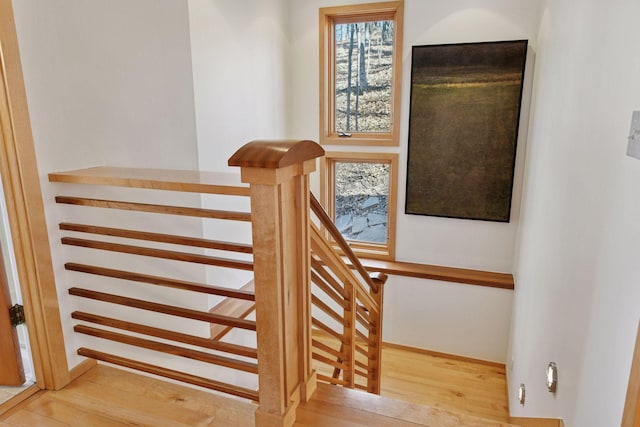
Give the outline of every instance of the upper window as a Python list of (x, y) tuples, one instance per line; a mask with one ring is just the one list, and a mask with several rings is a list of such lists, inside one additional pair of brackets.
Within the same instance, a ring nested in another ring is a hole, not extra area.
[(320, 8), (320, 52), (321, 64), (320, 99), (320, 141), (324, 144), (357, 145), (398, 145), (401, 61), (397, 59), (402, 53), (402, 2), (384, 2), (340, 7)]

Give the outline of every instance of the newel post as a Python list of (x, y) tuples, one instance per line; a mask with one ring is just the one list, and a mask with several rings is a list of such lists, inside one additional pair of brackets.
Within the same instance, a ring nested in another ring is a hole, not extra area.
[(256, 307), (259, 389), (259, 407), (256, 413), (256, 427), (290, 427), (295, 421), (295, 413), (299, 402), (308, 400), (315, 389), (316, 383), (315, 373), (311, 368), (310, 307), (309, 174), (316, 169), (316, 158), (324, 156), (324, 150), (317, 144), (311, 141), (286, 140), (282, 141), (253, 141), (240, 148), (229, 160), (229, 166), (240, 166), (242, 181), (250, 184)]

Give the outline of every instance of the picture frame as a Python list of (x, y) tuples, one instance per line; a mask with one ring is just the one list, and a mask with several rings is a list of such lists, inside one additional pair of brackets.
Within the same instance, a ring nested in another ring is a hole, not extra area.
[(412, 46), (411, 88), (405, 213), (422, 215), (502, 222), (509, 222), (510, 218), (515, 162), (528, 40)]

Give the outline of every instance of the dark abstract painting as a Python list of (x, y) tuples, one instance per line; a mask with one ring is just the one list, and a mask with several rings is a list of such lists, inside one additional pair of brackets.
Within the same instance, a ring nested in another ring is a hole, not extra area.
[(527, 40), (518, 41), (414, 46), (412, 52), (412, 74), (406, 200), (405, 213), (412, 214), (508, 222), (510, 215), (516, 149), (527, 47)]

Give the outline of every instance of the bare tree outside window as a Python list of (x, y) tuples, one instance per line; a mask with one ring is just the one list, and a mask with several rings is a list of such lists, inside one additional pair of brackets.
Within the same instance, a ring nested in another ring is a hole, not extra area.
[(335, 27), (335, 132), (352, 132), (383, 133), (391, 131), (391, 102), (393, 67), (393, 20), (382, 20), (378, 21), (336, 24)]

